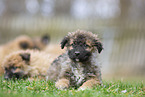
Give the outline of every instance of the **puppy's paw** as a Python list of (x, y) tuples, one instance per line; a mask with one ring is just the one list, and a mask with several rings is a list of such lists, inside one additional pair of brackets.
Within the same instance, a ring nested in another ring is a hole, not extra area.
[(102, 84), (97, 80), (95, 79), (91, 79), (89, 80), (84, 83), (83, 84), (81, 87), (80, 86), (78, 90), (81, 90), (92, 89), (94, 86)]
[(78, 92), (79, 91), (83, 90), (81, 91), (85, 90), (88, 90), (92, 88), (90, 87), (88, 87), (82, 86), (78, 88)]
[(65, 79), (61, 79), (59, 80), (55, 83), (55, 87), (62, 90), (69, 88), (69, 80)]

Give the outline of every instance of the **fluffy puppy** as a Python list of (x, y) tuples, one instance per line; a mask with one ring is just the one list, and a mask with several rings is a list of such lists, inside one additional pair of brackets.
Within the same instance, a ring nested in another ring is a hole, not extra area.
[(24, 51), (20, 51), (14, 52), (7, 56), (4, 60), (2, 65), (5, 71), (4, 78), (6, 79), (17, 78), (15, 79), (30, 77), (31, 79), (31, 77), (35, 78), (33, 77), (38, 77), (42, 78), (45, 77), (48, 69), (55, 56), (50, 55), (43, 52), (31, 50), (28, 50)]
[(5, 57), (6, 56), (12, 52), (18, 51), (19, 50), (34, 49), (35, 47), (34, 43), (31, 38), (25, 35), (21, 35), (23, 36), (20, 36), (13, 40), (5, 44), (0, 46), (0, 74), (3, 74), (3, 70), (1, 66), (2, 62)]
[(48, 74), (47, 79), (50, 80), (56, 80), (55, 86), (59, 89), (65, 89), (70, 87), (71, 86), (76, 87), (74, 88), (79, 88), (79, 90), (83, 90), (88, 88), (92, 88), (92, 87), (102, 83), (100, 66), (99, 65), (97, 60), (97, 56), (99, 52), (100, 54), (103, 48), (102, 44), (98, 39), (97, 35), (96, 35), (91, 32), (84, 31), (80, 30), (75, 31), (77, 32), (72, 32), (65, 36), (61, 43), (61, 46), (62, 50), (65, 46), (67, 49), (65, 53), (61, 55), (53, 61), (49, 69), (48, 70)]
[(22, 35), (13, 40), (8, 43), (5, 44), (0, 46), (0, 75), (4, 73), (4, 71), (1, 66), (2, 62), (5, 57), (6, 56), (11, 53), (16, 51), (21, 50), (33, 49), (42, 50), (46, 47), (50, 40), (50, 39), (49, 35), (45, 35), (41, 37), (29, 38), (31, 37), (24, 35)]

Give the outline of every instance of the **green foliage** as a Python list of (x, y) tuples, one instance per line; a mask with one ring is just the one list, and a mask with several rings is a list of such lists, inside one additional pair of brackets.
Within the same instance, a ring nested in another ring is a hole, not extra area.
[(48, 82), (44, 80), (40, 80), (38, 79), (34, 81), (24, 80), (14, 80), (16, 81), (11, 80), (7, 81), (2, 78), (0, 78), (0, 97), (49, 97), (55, 97), (53, 96), (60, 97), (93, 97), (112, 96), (122, 97), (127, 96), (136, 96), (134, 97), (141, 96), (145, 95), (145, 87), (143, 81), (138, 82), (124, 81), (103, 81), (103, 86), (96, 86), (92, 89), (81, 91), (79, 91), (76, 89), (71, 88), (67, 90), (59, 90), (55, 88), (54, 82)]

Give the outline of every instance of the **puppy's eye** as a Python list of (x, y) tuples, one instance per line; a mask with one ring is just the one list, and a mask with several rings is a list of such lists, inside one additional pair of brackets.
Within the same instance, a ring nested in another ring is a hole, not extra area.
[(89, 45), (85, 44), (83, 45), (86, 47), (91, 47)]
[(69, 44), (72, 46), (74, 46), (74, 44)]
[(20, 45), (21, 48), (24, 49), (28, 49), (29, 47), (29, 43), (25, 42), (21, 42)]

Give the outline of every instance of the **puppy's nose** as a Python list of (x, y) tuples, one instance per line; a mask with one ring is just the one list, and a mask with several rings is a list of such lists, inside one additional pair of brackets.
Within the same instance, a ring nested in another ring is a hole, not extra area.
[(77, 51), (75, 53), (76, 56), (80, 55), (80, 53), (81, 52)]

